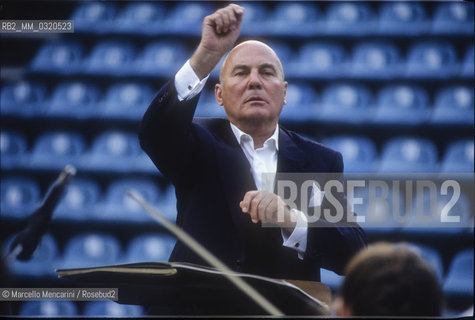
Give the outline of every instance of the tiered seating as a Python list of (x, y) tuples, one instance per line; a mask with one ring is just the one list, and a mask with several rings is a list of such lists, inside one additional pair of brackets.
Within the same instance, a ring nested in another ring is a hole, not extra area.
[(65, 194), (55, 211), (54, 215), (56, 219), (74, 220), (81, 221), (86, 221), (93, 218), (97, 213), (96, 210), (96, 206), (100, 200), (100, 188), (96, 181), (89, 179), (79, 177), (75, 177), (68, 186)]
[(425, 8), (421, 3), (411, 2), (388, 2), (381, 4), (379, 15), (379, 33), (388, 35), (409, 34), (416, 35), (429, 33), (431, 22)]
[(130, 305), (124, 305), (111, 301), (94, 301), (87, 303), (84, 309), (83, 315), (87, 317), (139, 317), (145, 315), (145, 311), (142, 306)]
[(323, 140), (322, 143), (327, 146), (342, 153), (344, 160), (345, 172), (370, 172), (374, 171), (374, 163), (377, 157), (375, 144), (369, 138), (362, 136), (334, 136)]
[(114, 118), (132, 120), (138, 120), (143, 114), (153, 98), (154, 93), (152, 89), (149, 85), (136, 82), (128, 82), (126, 83), (120, 83), (110, 86), (107, 91), (105, 98), (103, 112), (103, 116), (114, 119)]
[(14, 132), (0, 131), (0, 165), (2, 169), (13, 169), (22, 166), (26, 159), (27, 144), (25, 136), (22, 133)]
[(85, 142), (83, 138), (79, 133), (70, 131), (55, 131), (51, 132), (47, 132), (38, 137), (34, 145), (29, 165), (32, 169), (41, 170), (61, 170), (66, 164), (71, 164), (76, 166), (80, 164), (81, 158), (85, 150)]
[(473, 290), (474, 270), (474, 254), (473, 249), (468, 249), (457, 252), (450, 265), (443, 287), (445, 295), (452, 299), (454, 298), (458, 299), (469, 300), (473, 299), (474, 289)]
[[(15, 263), (11, 272), (14, 277), (27, 277), (43, 281), (53, 276), (55, 267), (76, 267), (140, 261), (166, 261), (176, 240), (158, 227), (146, 213), (126, 195), (126, 189), (135, 189), (172, 221), (176, 220), (175, 189), (158, 171), (139, 146), (137, 136), (139, 121), (159, 87), (169, 79), (191, 55), (200, 36), (202, 19), (223, 4), (215, 2), (128, 2), (72, 2), (68, 4), (75, 24), (75, 36), (60, 34), (34, 40), (38, 48), (24, 64), (21, 73), (3, 72), (3, 68), (19, 66), (2, 66), (0, 113), (3, 120), (0, 136), (1, 202), (2, 237), (8, 240), (40, 202), (57, 173), (67, 164), (74, 164), (78, 170), (53, 216), (52, 236), (47, 234), (31, 262)], [(259, 37), (275, 49), (282, 62), (288, 84), (286, 101), (281, 118), (282, 126), (319, 139), (343, 154), (346, 172), (392, 173), (437, 173), (442, 178), (456, 176), (463, 183), (473, 171), (474, 77), (473, 2), (438, 3), (406, 1), (373, 3), (351, 2), (250, 2), (242, 2), (246, 9), (241, 35), (243, 39)], [(353, 210), (366, 219), (381, 219), (366, 229), (371, 240), (404, 240), (410, 242), (434, 268), (449, 302), (473, 296), (473, 289), (465, 279), (473, 279), (473, 250), (469, 240), (473, 238), (473, 200), (463, 190), (448, 217), (460, 217), (463, 226), (440, 228), (430, 224), (423, 226), (413, 220), (417, 207), (408, 205), (407, 220), (385, 219), (397, 200), (402, 211), (406, 205), (403, 194), (396, 200), (356, 204)], [(141, 316), (145, 310), (109, 302), (75, 304), (28, 302), (21, 305), (19, 313), (23, 316)], [(225, 117), (224, 107), (216, 105), (213, 83), (218, 80), (222, 59), (213, 71), (197, 108), (196, 116)], [(322, 281), (336, 291), (343, 278), (327, 270), (322, 270)], [(440, 217), (452, 195), (438, 196), (432, 213)], [(23, 49), (31, 38), (13, 36), (5, 38), (7, 51), (21, 42)], [(367, 188), (356, 188), (356, 196), (367, 200), (370, 195)], [(424, 197), (424, 213), (428, 214), (428, 199)], [(391, 187), (378, 193), (393, 193)]]
[(453, 142), (448, 146), (443, 158), (441, 172), (464, 172), (468, 173), (473, 172), (474, 166), (474, 139), (470, 140), (458, 140)]
[(315, 114), (316, 118), (321, 121), (351, 123), (356, 124), (369, 121), (373, 115), (372, 109), (374, 108), (373, 98), (369, 90), (363, 85), (350, 82), (338, 82), (324, 88), (323, 91), (321, 100), (318, 110)]
[(60, 41), (49, 43), (41, 48), (32, 62), (31, 67), (32, 71), (39, 71), (63, 73), (65, 74), (78, 72), (82, 68), (83, 50), (82, 45), (78, 42)]
[(60, 268), (74, 268), (89, 267), (114, 264), (119, 262), (122, 254), (122, 249), (118, 240), (115, 236), (103, 233), (84, 233), (72, 237), (65, 245), (64, 252)]
[(6, 177), (2, 176), (0, 192), (1, 196), (0, 208), (1, 208), (2, 217), (11, 217), (17, 219), (23, 218), (27, 216), (36, 208), (39, 203), (40, 197), (40, 189), (37, 183), (33, 179), (18, 177)]
[(129, 243), (126, 253), (126, 262), (132, 262), (167, 261), (170, 255), (176, 241), (173, 237), (167, 235), (153, 234), (148, 234), (135, 237)]
[(99, 99), (101, 93), (99, 87), (91, 83), (87, 83), (83, 81), (75, 81), (73, 82), (59, 83), (52, 94), (51, 98), (48, 103), (47, 115), (53, 117), (69, 117), (83, 119), (99, 116), (102, 113), (100, 108), (97, 107)]
[(9, 115), (25, 117), (30, 117), (38, 115), (44, 111), (45, 107), (44, 103), (47, 95), (46, 88), (42, 85), (38, 83), (27, 81), (19, 81), (3, 84), (1, 90), (1, 106), (0, 110), (2, 115)]
[(418, 86), (401, 84), (402, 85), (391, 85), (380, 90), (378, 98), (376, 114), (373, 120), (375, 123), (382, 124), (397, 124), (418, 125), (427, 122), (430, 114), (428, 93), (422, 88)]
[(431, 121), (436, 124), (455, 124), (474, 125), (474, 89), (467, 86), (451, 86), (442, 89), (437, 94)]
[(437, 148), (431, 140), (409, 137), (402, 137), (393, 139), (387, 142), (384, 147), (381, 158), (381, 165), (379, 170), (382, 172), (438, 172), (437, 163)]
[(75, 317), (79, 315), (77, 306), (74, 302), (70, 301), (27, 301), (22, 304), (20, 310), (19, 315), (23, 317), (39, 317), (37, 316), (46, 317)]

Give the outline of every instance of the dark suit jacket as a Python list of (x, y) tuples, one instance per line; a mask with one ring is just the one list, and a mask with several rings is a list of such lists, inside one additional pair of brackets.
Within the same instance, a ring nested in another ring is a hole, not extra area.
[[(306, 253), (304, 259), (300, 260), (295, 250), (282, 246), (281, 228), (264, 228), (252, 223), (248, 215), (241, 212), (239, 204), (247, 190), (256, 190), (249, 164), (230, 127), (229, 121), (222, 119), (193, 119), (199, 96), (187, 101), (179, 102), (172, 78), (157, 94), (142, 120), (139, 138), (142, 147), (162, 173), (173, 181), (177, 198), (177, 223), (233, 270), (284, 279), (320, 280), (320, 266), (341, 273), (348, 259), (366, 244), (364, 232), (357, 226), (350, 228), (309, 228)], [(343, 172), (343, 163), (341, 154), (281, 127), (279, 134), (278, 172)], [(177, 242), (169, 260), (205, 264), (200, 258), (181, 242)]]

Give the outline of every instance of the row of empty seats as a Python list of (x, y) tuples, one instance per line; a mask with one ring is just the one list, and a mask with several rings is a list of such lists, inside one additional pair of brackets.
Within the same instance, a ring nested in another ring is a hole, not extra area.
[[(247, 1), (239, 4), (246, 8), (242, 33), (282, 36), (292, 35), (303, 36), (326, 35), (361, 35), (372, 34), (391, 35), (452, 34), (473, 34), (474, 12), (472, 2), (436, 3), (432, 9), (420, 2), (408, 2), (404, 1), (383, 3), (342, 2), (334, 3), (305, 3), (279, 2), (273, 7), (267, 4)], [(95, 2), (79, 5), (71, 17), (75, 20), (75, 32), (108, 33), (129, 33), (145, 35), (170, 34), (181, 34), (194, 35), (199, 34), (203, 18), (217, 9), (211, 2), (195, 3), (191, 2), (181, 3), (171, 6), (165, 3), (150, 3), (140, 2), (118, 7), (117, 3)]]
[[(416, 125), (426, 123), (437, 125), (442, 124), (453, 124), (474, 125), (474, 89), (467, 85), (454, 85), (444, 86), (432, 94), (419, 85), (407, 83), (383, 85), (374, 95), (367, 86), (351, 82), (336, 81), (322, 88), (319, 94), (311, 84), (300, 82), (290, 82), (287, 89), (286, 103), (281, 116), (281, 120), (298, 121), (322, 121), (333, 122)], [(91, 119), (126, 119), (132, 121), (140, 120), (154, 96), (154, 90), (148, 84), (140, 82), (125, 82), (110, 85), (103, 93), (100, 87), (89, 82), (79, 81), (64, 82), (56, 86), (50, 94), (45, 86), (35, 82), (21, 81), (4, 84), (1, 89), (1, 114), (28, 117), (40, 116), (54, 118)], [(205, 90), (202, 95), (196, 112), (196, 116), (206, 116), (225, 117), (224, 109), (216, 103), (214, 92)]]
[[(140, 194), (150, 203), (163, 213), (167, 218), (174, 222), (176, 218), (176, 199), (173, 185), (163, 191), (151, 180), (146, 178), (138, 179), (128, 178), (118, 179), (110, 183), (104, 193), (95, 180), (77, 177), (72, 180), (66, 192), (55, 211), (54, 218), (70, 221), (99, 221), (111, 223), (122, 222), (151, 223), (152, 219), (136, 202), (126, 195), (127, 190), (134, 190)], [(39, 204), (42, 197), (42, 193), (38, 184), (35, 180), (22, 177), (11, 176), (2, 178), (1, 199), (1, 207), (2, 217), (6, 219), (22, 219), (30, 215)]]
[[(71, 237), (64, 245), (64, 250), (60, 252), (58, 244), (55, 238), (51, 234), (46, 234), (42, 239), (37, 249), (34, 253), (31, 259), (25, 262), (17, 260), (8, 269), (11, 275), (18, 276), (31, 276), (35, 277), (46, 276), (55, 276), (55, 269), (72, 268), (81, 268), (126, 263), (149, 262), (167, 262), (175, 243), (175, 238), (165, 234), (156, 233), (152, 234), (144, 234), (134, 237), (123, 247), (117, 237), (111, 234), (105, 233), (82, 233)], [(6, 246), (3, 251), (5, 252), (12, 239), (6, 242)]]
[(157, 170), (150, 159), (140, 148), (137, 133), (115, 130), (103, 132), (95, 138), (89, 151), (84, 138), (79, 132), (67, 131), (59, 131), (47, 132), (38, 137), (29, 153), (25, 138), (21, 133), (9, 133), (5, 131), (1, 133), (1, 148), (2, 162), (1, 167), (5, 169), (18, 168), (37, 170), (54, 170), (63, 168), (67, 164), (72, 164), (81, 170), (105, 172), (127, 173), (131, 172), (156, 173)]
[[(362, 79), (390, 79), (396, 77), (409, 78), (429, 78), (474, 77), (474, 49), (473, 42), (469, 42), (467, 47), (463, 46), (463, 52), (458, 54), (455, 46), (447, 41), (438, 39), (432, 40), (415, 41), (407, 50), (406, 58), (400, 47), (394, 41), (382, 40), (360, 40), (348, 52), (341, 43), (329, 40), (311, 41), (303, 41), (299, 48), (293, 48), (284, 42), (276, 41), (269, 43), (281, 58), (287, 77), (321, 79), (344, 77)], [(159, 41), (148, 44), (142, 49), (128, 41), (105, 40), (96, 44), (88, 54), (81, 42), (67, 41), (58, 41), (44, 44), (32, 61), (30, 68), (32, 72), (42, 72), (62, 74), (109, 75), (120, 76), (130, 75), (139, 76), (162, 76), (171, 77), (192, 53), (181, 41)], [(217, 77), (217, 67), (211, 76)]]
[(29, 301), (22, 303), (18, 315), (21, 317), (59, 317), (74, 317), (78, 316), (93, 317), (109, 317), (113, 318), (120, 317), (124, 317), (133, 318), (147, 315), (146, 314), (144, 307), (135, 305), (124, 305), (111, 301), (96, 301), (86, 302), (82, 308), (82, 312), (78, 311), (80, 309), (76, 303), (72, 301), (52, 301)]
[[(120, 172), (124, 173), (133, 172), (156, 173), (157, 169), (149, 158), (140, 148), (136, 132), (131, 132), (114, 130), (104, 132), (96, 136), (89, 149), (85, 140), (79, 132), (67, 131), (50, 131), (38, 136), (30, 150), (25, 136), (19, 132), (9, 131), (0, 131), (1, 166), (3, 169), (57, 170), (62, 168), (67, 164), (75, 165), (78, 169), (87, 171)], [(345, 172), (473, 172), (474, 160), (474, 144), (473, 139), (462, 139), (451, 142), (439, 157), (439, 152), (435, 143), (428, 139), (415, 137), (395, 137), (385, 142), (379, 155), (374, 142), (368, 137), (356, 135), (350, 136), (337, 136), (325, 138), (322, 143), (341, 152), (345, 160)]]

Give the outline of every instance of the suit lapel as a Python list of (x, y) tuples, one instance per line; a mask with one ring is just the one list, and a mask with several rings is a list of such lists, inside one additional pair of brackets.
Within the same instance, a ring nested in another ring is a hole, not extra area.
[(293, 173), (297, 172), (301, 172), (307, 165), (307, 158), (305, 154), (294, 142), (289, 135), (285, 129), (280, 128), (279, 133), (279, 149), (277, 169), (277, 173), (286, 172)]
[(253, 190), (257, 189), (250, 169), (250, 165), (235, 137), (230, 127), (229, 122), (226, 122), (217, 134), (218, 141), (216, 155), (220, 173), (221, 180), (226, 200), (229, 210), (231, 216), (237, 231), (238, 239), (239, 243), (244, 243), (246, 230), (251, 223), (247, 214), (242, 213), (239, 204), (247, 191)]

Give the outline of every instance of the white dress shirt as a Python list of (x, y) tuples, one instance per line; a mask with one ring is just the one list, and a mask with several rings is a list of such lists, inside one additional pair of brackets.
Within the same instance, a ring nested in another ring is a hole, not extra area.
[[(248, 134), (242, 131), (230, 122), (232, 130), (246, 157), (250, 164), (251, 172), (258, 190), (266, 190), (270, 192), (274, 192), (275, 175), (277, 170), (278, 148), (279, 126), (277, 125), (273, 135), (265, 141), (262, 148), (254, 149), (254, 145), (253, 138)], [(192, 68), (188, 60), (178, 72), (175, 76), (175, 85), (177, 92), (179, 101), (188, 100), (199, 94), (204, 87), (209, 75), (200, 81), (198, 77)], [(293, 209), (297, 215), (296, 227), (292, 233), (288, 238), (282, 230), (283, 245), (296, 250), (300, 259), (302, 259), (307, 245), (308, 222), (304, 212)]]

